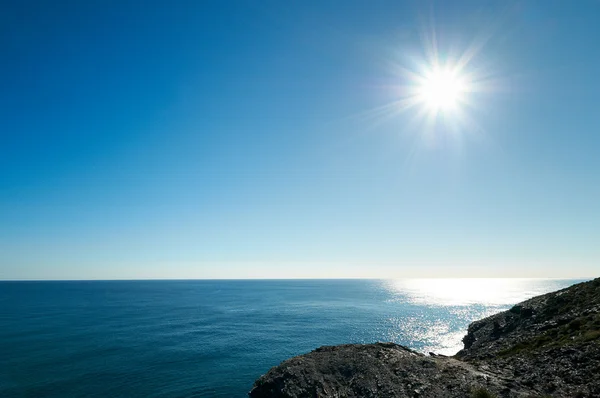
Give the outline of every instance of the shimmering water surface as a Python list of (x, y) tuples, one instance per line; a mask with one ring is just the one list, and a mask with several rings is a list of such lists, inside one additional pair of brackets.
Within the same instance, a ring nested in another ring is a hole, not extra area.
[(470, 322), (503, 310), (524, 299), (571, 285), (573, 280), (494, 279), (425, 279), (417, 280), (179, 281), (11, 282), (0, 282), (0, 397), (98, 397), (117, 396), (140, 397), (244, 397), (256, 378), (286, 358), (309, 351), (319, 346), (356, 342), (393, 341), (421, 351), (452, 354), (462, 347), (461, 340)]

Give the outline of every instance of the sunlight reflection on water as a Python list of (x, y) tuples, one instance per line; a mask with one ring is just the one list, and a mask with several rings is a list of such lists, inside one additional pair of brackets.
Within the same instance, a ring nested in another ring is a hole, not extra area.
[(462, 338), (466, 333), (466, 325), (476, 320), (481, 319), (507, 309), (517, 303), (532, 297), (562, 288), (572, 283), (562, 280), (536, 279), (509, 279), (491, 278), (487, 279), (471, 278), (460, 279), (411, 279), (382, 281), (382, 287), (390, 293), (389, 304), (400, 303), (412, 305), (413, 311), (388, 319), (389, 329), (387, 335), (390, 341), (402, 341), (419, 348), (422, 352), (433, 352), (452, 356), (463, 347)]
[(505, 305), (514, 304), (536, 295), (548, 292), (548, 280), (532, 279), (470, 278), (456, 279), (410, 279), (389, 281), (388, 288), (403, 295), (408, 295), (410, 300), (414, 303), (431, 305), (454, 306), (460, 306), (476, 304), (489, 305)]

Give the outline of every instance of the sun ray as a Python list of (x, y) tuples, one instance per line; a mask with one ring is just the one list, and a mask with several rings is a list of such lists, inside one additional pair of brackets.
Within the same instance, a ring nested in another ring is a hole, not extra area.
[(407, 155), (409, 162), (420, 153), (422, 149), (449, 146), (463, 152), (469, 135), (485, 140), (485, 131), (476, 119), (477, 109), (481, 110), (485, 102), (480, 100), (491, 92), (500, 91), (498, 86), (506, 87), (499, 75), (494, 75), (492, 68), (482, 60), (481, 53), (492, 37), (493, 27), (472, 39), (462, 51), (442, 52), (439, 47), (438, 33), (432, 23), (429, 28), (420, 30), (423, 54), (419, 58), (415, 53), (402, 55), (402, 59), (390, 64), (390, 69), (398, 78), (396, 86), (391, 84), (385, 87), (392, 87), (397, 100), (393, 102), (392, 108), (386, 106), (377, 108), (367, 114), (387, 121), (396, 116), (407, 115), (408, 124), (404, 124), (402, 129), (403, 133), (414, 132), (415, 136)]
[(498, 30), (500, 22), (491, 23), (479, 34), (474, 35), (460, 47), (457, 40), (452, 43), (437, 28), (431, 12), (428, 23), (423, 23), (418, 31), (421, 42), (421, 52), (405, 52), (388, 45), (387, 57), (381, 57), (384, 68), (392, 78), (385, 84), (376, 86), (376, 89), (383, 89), (392, 100), (382, 105), (348, 117), (359, 122), (367, 122), (369, 126), (365, 131), (372, 131), (376, 127), (402, 117), (404, 123), (399, 129), (399, 134), (411, 136), (406, 161), (411, 162), (426, 150), (436, 149), (464, 152), (471, 136), (477, 141), (489, 144), (491, 139), (477, 120), (486, 112), (486, 98), (490, 93), (511, 90), (511, 79), (515, 77), (499, 74), (494, 66), (493, 61), (482, 56), (485, 48)]

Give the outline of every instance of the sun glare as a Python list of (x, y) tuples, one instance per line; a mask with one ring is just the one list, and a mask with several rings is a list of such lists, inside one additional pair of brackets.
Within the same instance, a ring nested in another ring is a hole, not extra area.
[(421, 33), (422, 47), (420, 52), (391, 51), (385, 65), (391, 73), (389, 82), (381, 87), (392, 100), (356, 116), (373, 123), (373, 127), (402, 115), (402, 119), (398, 127), (401, 132), (411, 137), (411, 147), (407, 154), (407, 161), (411, 162), (418, 157), (422, 149), (444, 148), (459, 152), (465, 149), (470, 136), (482, 136), (486, 134), (484, 127), (479, 124), (477, 116), (485, 105), (485, 96), (501, 87), (504, 79), (483, 56), (481, 52), (490, 37), (490, 33), (483, 33), (472, 38), (471, 42), (462, 49), (461, 43), (452, 43), (441, 48), (434, 23), (429, 27), (425, 26)]
[(453, 109), (462, 101), (462, 97), (466, 89), (466, 85), (463, 79), (457, 74), (449, 70), (440, 69), (432, 71), (424, 76), (418, 89), (420, 100), (433, 111), (445, 111)]

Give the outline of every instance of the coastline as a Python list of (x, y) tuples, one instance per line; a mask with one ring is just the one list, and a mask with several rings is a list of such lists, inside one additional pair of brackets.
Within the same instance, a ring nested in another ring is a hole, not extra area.
[(600, 367), (600, 277), (593, 280), (576, 284), (567, 288), (535, 297), (517, 304), (508, 310), (471, 323), (463, 340), (464, 348), (451, 358), (432, 353), (428, 356), (395, 343), (354, 344), (321, 347), (309, 353), (292, 358), (271, 369), (257, 380), (249, 394), (250, 398), (349, 397), (373, 397), (392, 398), (415, 397), (459, 397), (480, 396), (509, 398), (516, 397), (600, 397), (600, 381), (597, 377)]

